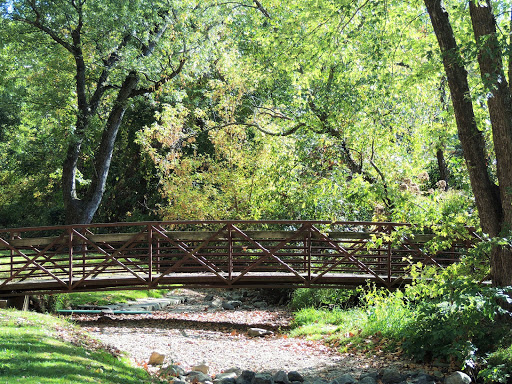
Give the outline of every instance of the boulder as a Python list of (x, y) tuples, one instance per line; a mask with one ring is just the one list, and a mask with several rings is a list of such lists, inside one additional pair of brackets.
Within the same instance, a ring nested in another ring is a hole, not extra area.
[(359, 380), (359, 384), (377, 384), (377, 379), (371, 376), (366, 376)]
[(397, 384), (403, 381), (403, 376), (400, 372), (397, 367), (391, 367), (389, 368), (385, 368), (380, 371), (381, 381), (385, 384)]
[(185, 373), (184, 369), (177, 365), (170, 365), (166, 367), (161, 369), (159, 373), (159, 376), (170, 377), (176, 377), (183, 376)]
[[(235, 372), (225, 372), (223, 373), (217, 374), (215, 377), (214, 384), (220, 383), (227, 384), (228, 380), (226, 379), (233, 379), (228, 381), (235, 383), (237, 375), (237, 373)], [(225, 380), (226, 382), (226, 383), (224, 382)]]
[(274, 384), (273, 378), (271, 374), (267, 373), (258, 373), (260, 374), (256, 374), (252, 382), (252, 384)]
[(273, 377), (273, 381), (276, 383), (283, 384), (290, 384), (289, 377), (288, 379), (288, 375), (285, 371), (281, 370), (281, 371), (276, 372)]
[(162, 365), (165, 359), (165, 355), (159, 353), (155, 351), (150, 355), (150, 357), (148, 363), (148, 365)]
[(300, 382), (304, 382), (304, 378), (303, 377), (299, 372), (295, 371), (292, 371), (288, 372), (288, 378), (290, 382), (296, 382), (294, 381)]
[(212, 382), (212, 377), (199, 371), (192, 371), (187, 374), (187, 379), (191, 382), (200, 382), (198, 383)]
[(344, 374), (341, 376), (332, 381), (332, 384), (355, 384), (356, 382), (355, 378), (351, 375), (347, 373), (348, 374)]
[(222, 308), (226, 310), (233, 310), (236, 308), (230, 303), (232, 302), (222, 302)]
[(236, 382), (236, 384), (252, 384), (253, 380), (255, 377), (255, 372), (247, 370), (245, 370), (237, 377)]
[(470, 384), (472, 380), (471, 381), (471, 377), (466, 374), (462, 372), (458, 371), (445, 378), (445, 384)]

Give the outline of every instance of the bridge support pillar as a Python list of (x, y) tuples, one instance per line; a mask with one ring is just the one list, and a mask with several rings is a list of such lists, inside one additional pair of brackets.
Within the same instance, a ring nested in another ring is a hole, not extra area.
[(13, 308), (18, 310), (27, 311), (29, 306), (29, 296), (15, 296), (17, 297), (13, 297), (7, 298), (7, 305), (6, 303), (7, 308)]

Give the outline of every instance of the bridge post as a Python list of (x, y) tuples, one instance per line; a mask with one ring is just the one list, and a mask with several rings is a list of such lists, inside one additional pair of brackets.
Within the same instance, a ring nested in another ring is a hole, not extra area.
[(29, 303), (29, 296), (14, 296), (16, 297), (11, 297), (7, 298), (6, 308), (12, 308), (23, 311), (28, 311)]

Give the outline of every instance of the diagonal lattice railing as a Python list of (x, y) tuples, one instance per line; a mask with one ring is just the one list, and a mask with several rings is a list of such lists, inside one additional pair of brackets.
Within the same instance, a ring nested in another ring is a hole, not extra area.
[(0, 296), (38, 292), (66, 292), (111, 289), (151, 289), (178, 285), (228, 288), (241, 287), (299, 287), (360, 285), (372, 281), (379, 285), (391, 288), (407, 282), (407, 268), (411, 263), (420, 262), (442, 267), (458, 261), (461, 255), (472, 244), (471, 233), (465, 240), (454, 242), (450, 249), (430, 255), (425, 245), (433, 235), (397, 236), (411, 225), (398, 223), (299, 221), (176, 221), (170, 222), (124, 223), (10, 229), (0, 230)]

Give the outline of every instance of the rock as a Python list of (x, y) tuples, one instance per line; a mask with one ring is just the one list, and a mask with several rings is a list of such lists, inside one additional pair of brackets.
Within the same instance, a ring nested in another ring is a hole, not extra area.
[(210, 302), (214, 300), (214, 296), (212, 295), (208, 295), (204, 297), (204, 301), (206, 302)]
[(263, 301), (258, 301), (253, 304), (253, 306), (257, 308), (262, 309), (267, 307), (267, 303)]
[(377, 384), (377, 379), (371, 376), (365, 376), (365, 377), (359, 380), (359, 384)]
[(233, 310), (236, 308), (229, 302), (222, 302), (222, 308), (226, 310)]
[(273, 332), (271, 331), (259, 328), (250, 328), (248, 331), (248, 336), (253, 337), (260, 337), (268, 335), (273, 335)]
[(228, 377), (221, 380), (214, 380), (213, 384), (236, 384), (236, 378), (235, 378)]
[(285, 371), (281, 370), (274, 374), (273, 379), (274, 383), (290, 384), (290, 382), (287, 374)]
[(236, 382), (236, 384), (252, 384), (252, 382), (256, 374), (255, 373), (255, 372), (247, 370), (245, 370), (237, 377)]
[(419, 374), (410, 381), (413, 384), (435, 384), (436, 381), (434, 377), (424, 374)]
[(356, 382), (355, 378), (351, 375), (349, 374), (345, 374), (332, 381), (332, 384), (355, 384)]
[(396, 367), (391, 367), (389, 368), (385, 368), (380, 371), (381, 379), (384, 384), (395, 384), (399, 383), (403, 380), (403, 376), (402, 375)]
[(233, 367), (223, 371), (225, 372), (222, 373), (235, 373), (237, 377), (242, 374), (242, 369), (238, 367)]
[(241, 306), (242, 304), (243, 303), (239, 300), (234, 300), (227, 302), (230, 304), (235, 308), (237, 308)]
[(299, 372), (295, 371), (291, 371), (289, 372), (288, 373), (288, 378), (290, 382), (304, 382), (304, 378), (303, 377)]
[(237, 373), (235, 372), (223, 372), (225, 373), (221, 373), (215, 376), (214, 384), (223, 383), (221, 384), (226, 384), (228, 383), (227, 379), (232, 379), (232, 383), (235, 383), (237, 375)]
[(273, 378), (271, 374), (267, 373), (258, 373), (260, 374), (256, 374), (252, 382), (252, 384), (274, 384)]
[(148, 363), (148, 365), (162, 365), (165, 359), (165, 355), (159, 353), (155, 351), (151, 353)]
[(210, 304), (211, 307), (217, 308), (222, 306), (223, 302), (220, 298), (215, 298)]
[(212, 382), (212, 377), (199, 371), (192, 371), (187, 374), (187, 379), (191, 382), (198, 382), (203, 383), (208, 382), (206, 381)]
[(196, 371), (201, 372), (207, 375), (209, 371), (209, 367), (208, 366), (204, 364), (202, 364), (192, 367), (192, 371)]
[(471, 379), (468, 375), (462, 372), (458, 371), (445, 378), (445, 384), (470, 384), (472, 380)]
[(372, 378), (376, 381), (378, 380), (379, 373), (376, 371), (368, 371), (370, 372), (365, 372), (361, 374), (359, 380), (361, 380), (367, 377), (371, 377)]
[(175, 365), (170, 365), (160, 370), (159, 375), (159, 376), (172, 377), (176, 377), (183, 376), (185, 373), (184, 369), (179, 366)]

